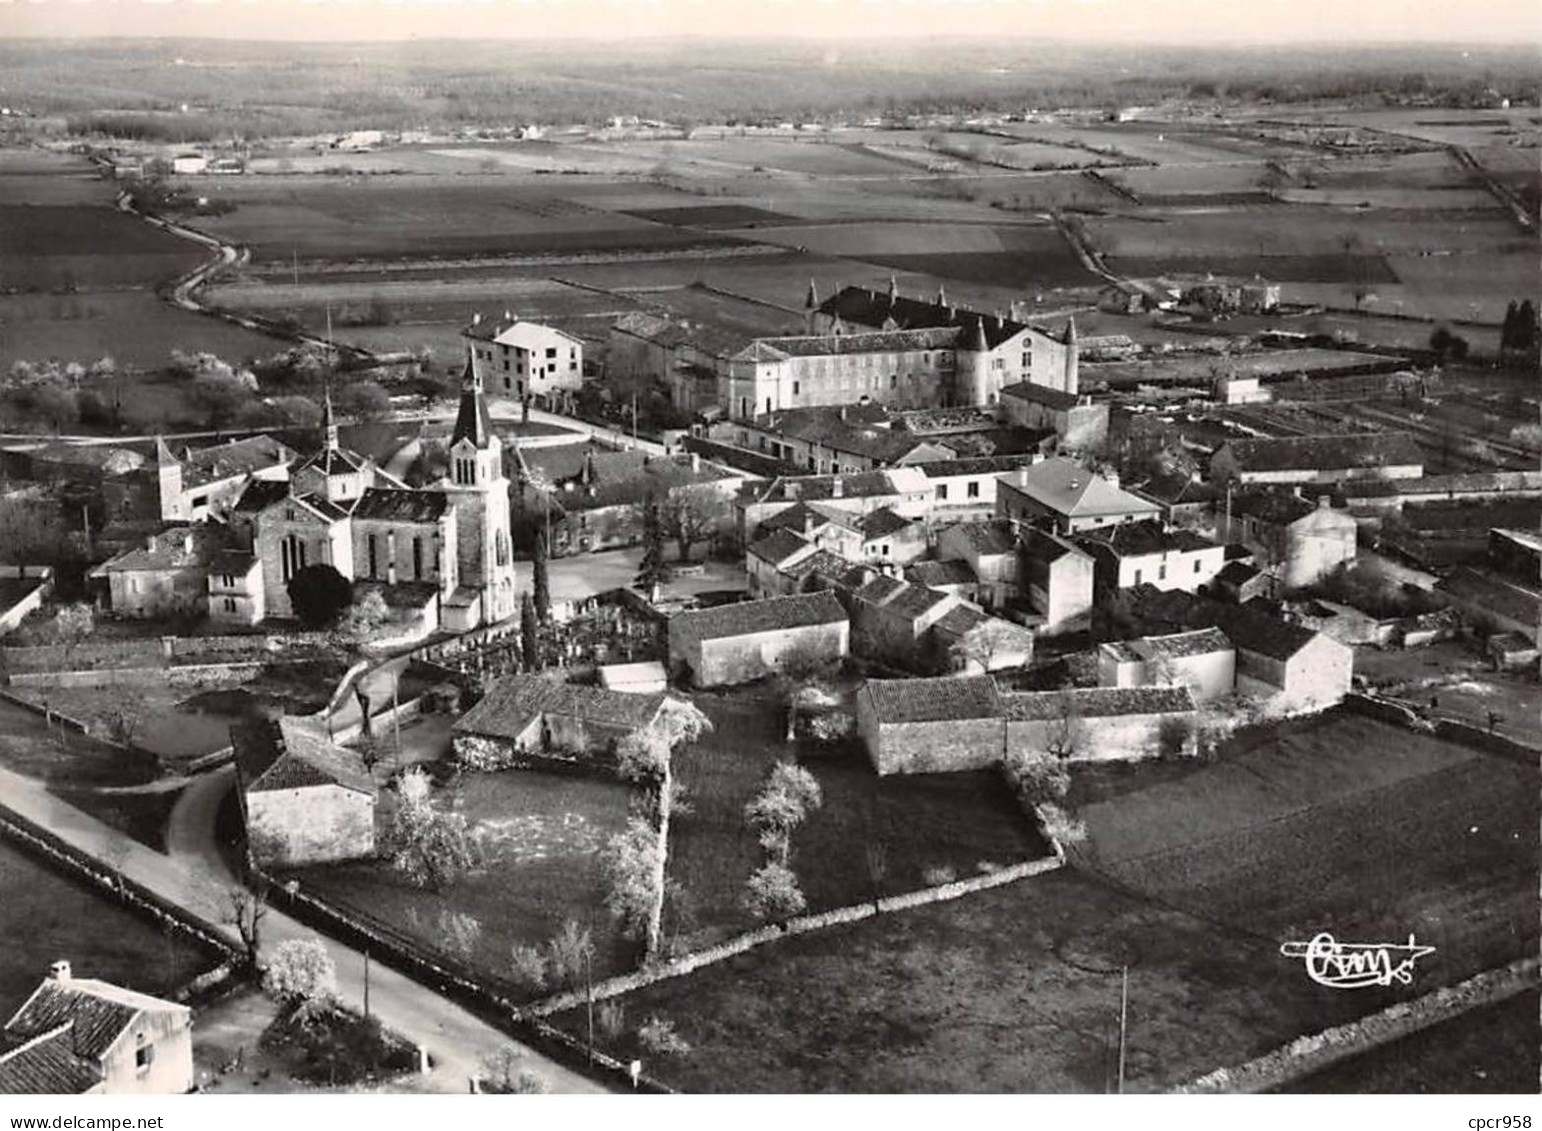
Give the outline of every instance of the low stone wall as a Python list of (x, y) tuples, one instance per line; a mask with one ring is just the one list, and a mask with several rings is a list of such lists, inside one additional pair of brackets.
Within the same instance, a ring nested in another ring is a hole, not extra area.
[(546, 1017), (594, 1000), (611, 998), (658, 982), (683, 976), (700, 968), (720, 962), (776, 940), (930, 904), (954, 900), (965, 895), (1005, 885), (1061, 868), (1065, 863), (1057, 848), (1057, 855), (1002, 868), (989, 873), (904, 894), (792, 918), (781, 925), (768, 925), (658, 965), (596, 983), (591, 989), (564, 992), (523, 1009), (524, 1016)]
[[(389, 708), (370, 717), (371, 733), (377, 736), (388, 731), (397, 722), (405, 722), (416, 717), (424, 712), (425, 696), (420, 696), (401, 703), (396, 708)], [(332, 735), (332, 741), (342, 744), (358, 737), (365, 731), (361, 722), (335, 730)]]
[(1432, 733), (1435, 728), (1411, 708), (1398, 702), (1358, 693), (1352, 693), (1344, 698), (1342, 705), (1351, 712), (1410, 729)]
[(157, 667), (116, 668), (18, 673), (10, 674), (9, 682), (12, 686), (73, 688), (110, 686), (126, 684), (165, 683), (173, 687), (206, 686), (211, 684), (243, 682), (261, 671), (265, 664), (262, 660), (241, 662)]
[(1443, 987), (1415, 1000), (1398, 1003), (1350, 1023), (1300, 1038), (1261, 1057), (1230, 1067), (1218, 1069), (1172, 1091), (1180, 1093), (1256, 1093), (1272, 1090), (1312, 1074), (1335, 1063), (1451, 1019), (1476, 1008), (1494, 1004), (1537, 985), (1542, 964), (1534, 956), (1480, 974), (1454, 986)]
[(83, 734), (91, 733), (88, 724), (55, 710), (50, 709), (24, 698), (0, 689), (0, 699), (26, 710), (41, 717)]
[(1536, 768), (1542, 753), (1539, 749), (1497, 733), (1464, 723), (1443, 718), (1435, 720), (1434, 729), (1436, 736), (1519, 762), (1531, 768)]
[(0, 651), (5, 670), (15, 678), (17, 673), (46, 673), (64, 670), (79, 671), (114, 668), (142, 668), (165, 667), (168, 656), (160, 639), (141, 640), (98, 642), (88, 641), (69, 647), (57, 645), (9, 646)]

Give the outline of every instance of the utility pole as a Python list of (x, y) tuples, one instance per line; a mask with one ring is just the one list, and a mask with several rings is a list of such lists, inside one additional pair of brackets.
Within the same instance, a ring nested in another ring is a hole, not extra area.
[(632, 447), (634, 451), (637, 447), (637, 396), (635, 388), (632, 395)]
[(370, 1016), (370, 952), (367, 946), (364, 951), (364, 983), (363, 1000), (364, 1016), (367, 1021)]
[(588, 1037), (588, 1058), (591, 1066), (593, 1062), (594, 1043), (593, 1039), (594, 1025), (594, 1008), (592, 974), (592, 958), (589, 950), (584, 951), (586, 979), (587, 1015)]
[(1124, 1086), (1126, 1051), (1128, 988), (1129, 983), (1128, 974), (1128, 964), (1122, 968), (1122, 981), (1120, 1011), (1119, 1045), (1118, 1064), (1117, 1092), (1122, 1095)]
[(392, 671), (392, 690), (393, 724), (395, 751), (395, 762), (398, 767), (401, 761), (400, 726), (398, 690), (399, 686), (399, 671)]

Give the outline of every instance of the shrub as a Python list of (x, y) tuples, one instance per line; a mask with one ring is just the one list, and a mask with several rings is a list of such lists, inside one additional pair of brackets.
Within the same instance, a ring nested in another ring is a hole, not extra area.
[(648, 1018), (638, 1030), (637, 1035), (640, 1043), (644, 1049), (657, 1055), (670, 1056), (683, 1056), (691, 1052), (691, 1045), (677, 1034), (672, 1023), (655, 1015)]
[(747, 880), (745, 903), (747, 909), (758, 918), (780, 922), (803, 911), (806, 906), (806, 901), (793, 871), (784, 863), (772, 861), (764, 865)]
[(515, 982), (534, 991), (544, 990), (548, 983), (548, 957), (538, 948), (527, 944), (517, 943), (511, 948), (510, 965), (511, 976)]
[(956, 870), (952, 866), (942, 865), (931, 865), (924, 869), (922, 875), (923, 881), (927, 887), (935, 887), (954, 882), (957, 878)]
[(279, 943), (263, 966), (262, 977), (264, 988), (281, 1002), (292, 1005), (314, 1005), (328, 1003), (336, 996), (336, 971), (334, 963), (324, 944), (314, 939), (292, 939)]
[(1044, 803), (1039, 808), (1040, 817), (1045, 833), (1063, 847), (1084, 842), (1087, 837), (1087, 831), (1084, 823), (1059, 805), (1051, 803)]
[(597, 1016), (600, 1029), (603, 1035), (608, 1039), (613, 1041), (620, 1037), (624, 1029), (625, 1020), (624, 1008), (620, 1002), (612, 1000), (601, 1003), (597, 1010)]

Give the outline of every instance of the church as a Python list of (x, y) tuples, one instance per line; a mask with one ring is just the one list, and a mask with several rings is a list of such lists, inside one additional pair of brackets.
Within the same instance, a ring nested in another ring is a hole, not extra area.
[[(391, 608), (425, 628), (461, 632), (508, 618), (517, 610), (510, 526), (509, 482), (503, 471), (502, 443), (494, 430), (480, 377), (469, 363), (449, 447), (449, 474), (429, 488), (414, 489), (362, 456), (343, 447), (328, 397), (321, 450), (288, 468), (288, 479), (251, 475), (224, 516), (228, 534), (226, 547), (210, 558), (207, 568), (210, 618), (216, 623), (248, 626), (269, 618), (293, 618), (287, 586), (296, 573), (310, 565), (328, 564), (359, 587), (376, 587)], [(162, 446), (160, 462), (174, 458)]]

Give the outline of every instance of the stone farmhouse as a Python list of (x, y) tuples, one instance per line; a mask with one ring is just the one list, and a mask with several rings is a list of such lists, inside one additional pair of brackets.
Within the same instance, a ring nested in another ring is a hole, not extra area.
[[(867, 680), (857, 694), (857, 728), (877, 774), (956, 772), (994, 767), (1014, 753), (1042, 753), (1060, 748), (1069, 761), (1100, 761), (1149, 757), (1163, 748), (1165, 727), (1174, 719), (1187, 730), (1195, 711), (1195, 700), (1186, 687), (1086, 688), (1048, 692), (1004, 692), (988, 674), (893, 680)], [(1188, 743), (1186, 732), (1177, 737)]]
[(516, 674), (496, 680), (481, 700), (452, 726), (452, 744), (457, 760), (464, 764), (486, 764), (527, 766), (562, 765), (610, 771), (618, 741), (654, 723), (666, 697), (661, 693), (646, 694), (570, 684), (535, 674)]
[(154, 471), (157, 490), (159, 517), (164, 522), (202, 522), (218, 515), (238, 498), (252, 480), (286, 481), (289, 477), (289, 469), (298, 457), (294, 451), (271, 437), (259, 435), (196, 450), (184, 448), (180, 457), (175, 455), (162, 439), (157, 439)]
[(1107, 439), (1109, 426), (1109, 407), (1107, 403), (1094, 403), (1090, 396), (1079, 395), (1074, 388), (1068, 391), (1024, 381), (1003, 388), (999, 394), (1004, 420), (1031, 430), (1052, 430), (1058, 437), (1061, 450), (1086, 451), (1096, 448)]
[(1294, 589), (1313, 585), (1341, 564), (1354, 561), (1357, 550), (1357, 523), (1348, 513), (1332, 508), (1328, 494), (1319, 495), (1315, 502), (1303, 498), (1298, 490), (1294, 494), (1281, 491), (1251, 491), (1234, 493), (1230, 503), (1231, 535), (1257, 551), (1285, 589)]
[(997, 487), (997, 514), (1003, 518), (1014, 519), (1063, 534), (1078, 533), (1100, 527), (1158, 518), (1161, 512), (1158, 505), (1122, 490), (1114, 479), (1097, 473), (1071, 460), (1057, 457), (1002, 476)]
[(53, 962), (48, 976), (9, 1019), (0, 1033), (0, 1095), (34, 1094), (73, 1095), (183, 1094), (194, 1087), (190, 1008), (98, 980), (74, 978), (69, 961)]
[(232, 739), (249, 856), (260, 867), (288, 867), (370, 857), (375, 854), (378, 789), (356, 753), (333, 744), (316, 722), (283, 716), (232, 728)]
[(933, 496), (930, 513), (934, 523), (940, 524), (965, 519), (990, 517), (996, 513), (997, 487), (1002, 474), (1030, 466), (1041, 458), (1036, 452), (939, 461), (927, 461), (916, 465), (926, 477), (932, 488)]
[(1074, 541), (1094, 559), (1096, 588), (1100, 591), (1109, 591), (1149, 583), (1161, 588), (1195, 592), (1211, 583), (1225, 565), (1225, 547), (1185, 530), (1166, 530), (1159, 520), (1142, 520), (1094, 530), (1077, 536)]
[(583, 341), (555, 328), (519, 319), (507, 311), (501, 319), (474, 315), (472, 324), (461, 332), (468, 344), (469, 364), (480, 386), (522, 401), (529, 398), (548, 408), (557, 406), (565, 396), (578, 392), (583, 382)]
[(1224, 633), (1214, 627), (1183, 633), (1104, 643), (1098, 649), (1099, 686), (1115, 688), (1131, 688), (1155, 685), (1181, 685), (1189, 688), (1196, 702), (1205, 702), (1232, 694), (1236, 685), (1236, 650)]
[(208, 605), (207, 580), (210, 564), (224, 547), (224, 531), (214, 527), (174, 526), (146, 537), (144, 544), (116, 555), (88, 572), (89, 579), (106, 582), (106, 607), (122, 618), (152, 619), (181, 614), (200, 615)]
[(1020, 561), (1017, 530), (1010, 521), (993, 519), (982, 521), (956, 523), (940, 529), (937, 536), (937, 558), (942, 561), (962, 561), (968, 565), (975, 579), (978, 599), (985, 608), (1005, 606), (1018, 595), (1020, 588)]
[(1095, 582), (1095, 564), (1093, 558), (1068, 539), (1050, 532), (1027, 527), (1022, 529), (1020, 542), (1019, 591), (1043, 622), (1036, 626), (1037, 631), (1047, 636), (1083, 630), (1088, 625), (1094, 598)]
[(1397, 432), (1317, 435), (1269, 439), (1230, 440), (1222, 444), (1209, 459), (1209, 479), (1218, 483), (1233, 481), (1248, 484), (1332, 483), (1358, 479), (1417, 479), (1424, 475), (1424, 456), (1412, 434)]
[(741, 544), (748, 545), (763, 525), (777, 514), (801, 502), (818, 502), (853, 513), (862, 513), (887, 508), (906, 518), (925, 518), (929, 512), (933, 492), (927, 477), (917, 467), (903, 467), (856, 474), (781, 477), (767, 481), (747, 482), (740, 487), (734, 499), (735, 521)]
[(700, 688), (751, 682), (778, 673), (790, 662), (837, 663), (851, 653), (851, 631), (847, 612), (830, 591), (749, 601), (675, 614), (668, 622), (668, 653), (670, 670), (685, 673), (689, 682)]

